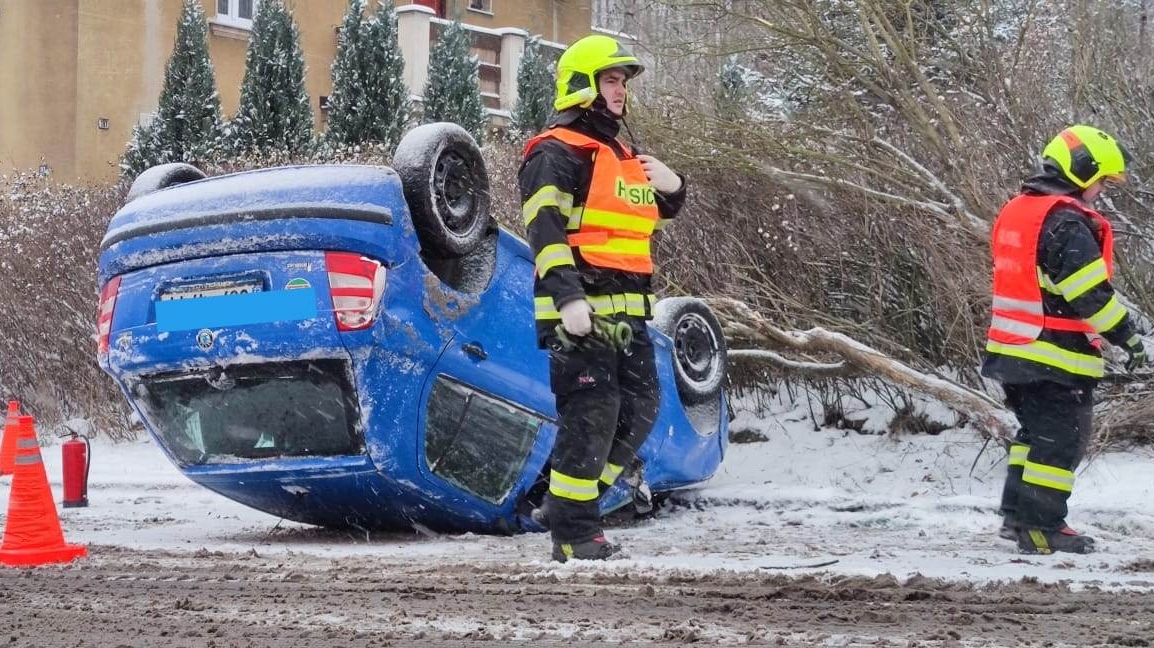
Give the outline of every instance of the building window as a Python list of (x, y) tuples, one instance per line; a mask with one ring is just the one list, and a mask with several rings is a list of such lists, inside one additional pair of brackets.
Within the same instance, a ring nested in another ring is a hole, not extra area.
[(216, 0), (217, 15), (216, 22), (232, 26), (248, 29), (252, 28), (252, 22), (259, 0)]
[(468, 9), (478, 11), (489, 13), (492, 13), (492, 0), (469, 0)]

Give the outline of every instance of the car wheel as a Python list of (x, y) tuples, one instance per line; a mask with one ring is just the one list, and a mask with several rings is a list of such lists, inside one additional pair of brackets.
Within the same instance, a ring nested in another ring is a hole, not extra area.
[(720, 323), (709, 307), (700, 299), (685, 297), (660, 300), (656, 305), (653, 324), (658, 329), (670, 337), (673, 343), (673, 362), (677, 389), (683, 403), (691, 405), (699, 404), (717, 399), (723, 390), (727, 369), (727, 350)]
[(130, 202), (144, 195), (180, 184), (196, 181), (206, 178), (206, 174), (199, 169), (187, 163), (167, 163), (154, 166), (140, 173), (133, 182), (126, 197), (126, 202)]
[(423, 125), (410, 130), (402, 139), (393, 157), (393, 166), (400, 177), (412, 219), (422, 245), (429, 253), (445, 256), (463, 256), (477, 247), (491, 228), (489, 179), (479, 147), (469, 133), (456, 124), (442, 122)]

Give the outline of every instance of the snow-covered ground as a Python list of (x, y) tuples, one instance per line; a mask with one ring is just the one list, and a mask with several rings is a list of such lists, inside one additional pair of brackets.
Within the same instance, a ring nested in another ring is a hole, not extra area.
[[(1043, 581), (1068, 581), (1075, 587), (1154, 588), (1154, 514), (1146, 507), (1154, 498), (1154, 450), (1096, 456), (1080, 468), (1069, 520), (1074, 527), (1098, 538), (1100, 551), (1093, 555), (1020, 556), (1010, 542), (998, 539), (996, 509), (1004, 471), (1004, 453), (992, 444), (982, 452), (983, 442), (968, 430), (949, 430), (939, 435), (872, 435), (840, 430), (814, 430), (806, 408), (783, 404), (769, 417), (760, 419), (740, 410), (733, 429), (756, 430), (768, 438), (765, 442), (733, 444), (718, 474), (699, 491), (682, 494), (655, 518), (609, 529), (610, 537), (626, 545), (629, 567), (680, 572), (767, 570), (767, 574), (821, 571), (849, 575), (908, 577), (914, 575), (981, 582), (1033, 577)], [(516, 562), (546, 570), (595, 570), (615, 568), (604, 564), (556, 564), (547, 560), (547, 536), (538, 533), (511, 537), (347, 533), (317, 529), (281, 520), (232, 502), (184, 479), (149, 439), (115, 445), (98, 439), (94, 446), (88, 508), (59, 510), (68, 542), (146, 550), (209, 551), (312, 554), (328, 557), (354, 555), (460, 563)], [(42, 448), (57, 502), (61, 495), (59, 446)], [(0, 479), (0, 515), (7, 510), (9, 477)], [(832, 560), (837, 564), (811, 569), (804, 567)]]

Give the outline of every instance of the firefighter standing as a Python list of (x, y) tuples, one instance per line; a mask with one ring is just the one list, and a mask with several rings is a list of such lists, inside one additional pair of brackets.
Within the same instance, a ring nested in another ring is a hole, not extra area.
[(1043, 172), (1025, 181), (1020, 194), (1004, 205), (992, 229), (993, 279), (992, 319), (982, 375), (1002, 382), (1007, 401), (1022, 426), (1009, 452), (1009, 467), (1001, 504), (1004, 520), (1000, 536), (1017, 541), (1020, 552), (1046, 554), (1057, 552), (1088, 553), (1094, 550), (1094, 540), (1066, 526), (1067, 500), (1074, 486), (1074, 473), (1091, 435), (1093, 390), (1104, 374), (1102, 339), (1127, 351), (1126, 369), (1131, 371), (1145, 363), (1145, 350), (1129, 315), (1113, 290), (1113, 237), (1110, 223), (1090, 206), (1108, 184), (1124, 182), (1129, 155), (1112, 137), (1093, 127), (1078, 124), (1063, 131), (1043, 149)]
[(540, 510), (553, 537), (553, 559), (607, 559), (619, 549), (606, 540), (601, 528), (598, 498), (632, 462), (653, 427), (660, 398), (653, 346), (645, 328), (655, 302), (651, 286), (651, 234), (679, 211), (685, 197), (684, 179), (654, 157), (641, 155), (617, 137), (626, 109), (626, 83), (644, 69), (638, 59), (611, 37), (595, 34), (576, 41), (558, 60), (554, 112), (545, 131), (528, 142), (518, 178), (528, 237), (535, 259), (535, 315), (539, 346), (549, 350), (551, 388), (555, 395), (559, 424), (552, 455), (548, 494)]

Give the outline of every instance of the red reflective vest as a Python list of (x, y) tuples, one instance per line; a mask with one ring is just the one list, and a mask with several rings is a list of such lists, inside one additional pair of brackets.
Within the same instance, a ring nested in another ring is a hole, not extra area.
[(651, 236), (660, 217), (655, 193), (639, 160), (629, 152), (629, 147), (622, 145), (626, 158), (619, 159), (611, 147), (591, 137), (563, 127), (554, 127), (531, 139), (524, 148), (526, 154), (539, 142), (550, 137), (574, 147), (592, 151), (593, 171), (585, 204), (571, 215), (567, 227), (569, 244), (580, 252), (582, 258), (592, 266), (652, 275)]
[(1022, 194), (1009, 201), (1000, 212), (994, 224), (992, 234), (992, 253), (994, 262), (992, 320), (988, 335), (990, 341), (1006, 344), (1027, 344), (1036, 340), (1043, 329), (1094, 334), (1094, 329), (1082, 319), (1049, 316), (1045, 314), (1037, 256), (1038, 243), (1044, 219), (1059, 204), (1079, 211), (1098, 225), (1098, 237), (1109, 278), (1113, 277), (1113, 238), (1111, 226), (1105, 218), (1076, 199), (1066, 196)]

